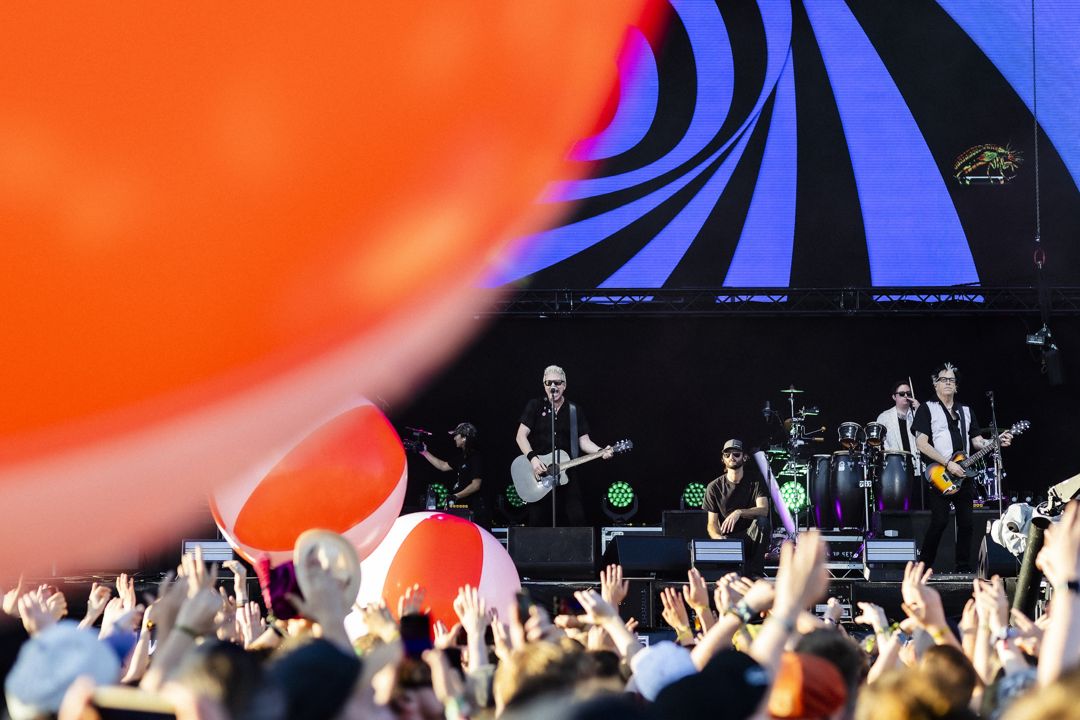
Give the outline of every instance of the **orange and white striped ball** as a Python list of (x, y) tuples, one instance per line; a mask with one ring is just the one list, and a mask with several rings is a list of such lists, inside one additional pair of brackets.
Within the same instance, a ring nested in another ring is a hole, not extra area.
[(407, 469), (404, 449), (399, 436), (382, 412), (364, 398), (348, 404), (269, 459), (259, 468), (213, 493), (210, 507), (219, 529), (238, 553), (252, 562), (263, 554), (269, 554), (273, 565), (292, 559), (293, 546), (298, 536), (307, 529), (320, 528), (340, 533), (355, 545), (361, 558), (371, 552), (385, 536), (401, 511), (406, 489)]
[(477, 588), (489, 607), (495, 607), (503, 619), (508, 618), (515, 594), (520, 588), (520, 579), (516, 568), (507, 551), (494, 536), (468, 520), (452, 515), (435, 512), (417, 512), (400, 517), (377, 548), (361, 562), (361, 584), (357, 602), (362, 606), (383, 599), (396, 615), (398, 599), (406, 589), (418, 583), (425, 589), (425, 605), (430, 608), (433, 622), (441, 619), (449, 628), (458, 621), (452, 605), (460, 587), (467, 584)]

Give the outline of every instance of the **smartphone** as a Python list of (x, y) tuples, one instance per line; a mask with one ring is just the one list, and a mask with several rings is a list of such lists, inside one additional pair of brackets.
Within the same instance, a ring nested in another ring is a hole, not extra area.
[(523, 623), (528, 620), (533, 603), (531, 596), (527, 590), (521, 589), (516, 594), (517, 607), (520, 620)]
[(406, 655), (412, 658), (420, 658), (423, 652), (433, 647), (430, 614), (411, 614), (402, 616), (400, 620), (400, 633)]
[(556, 610), (558, 615), (565, 615), (576, 616), (585, 614), (585, 610), (574, 595), (558, 597)]

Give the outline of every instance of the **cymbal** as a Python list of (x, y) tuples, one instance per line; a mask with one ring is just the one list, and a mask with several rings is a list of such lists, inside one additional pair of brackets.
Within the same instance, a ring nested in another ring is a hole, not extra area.
[(796, 389), (793, 385), (788, 388), (779, 391), (783, 394), (788, 394), (792, 395), (797, 394), (802, 394), (806, 392), (804, 390)]

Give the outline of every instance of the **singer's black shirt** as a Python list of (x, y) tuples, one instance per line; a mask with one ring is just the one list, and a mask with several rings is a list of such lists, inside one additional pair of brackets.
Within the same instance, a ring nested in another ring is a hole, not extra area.
[[(754, 461), (752, 457), (743, 467), (743, 478), (736, 484), (728, 481), (726, 473), (715, 479), (707, 486), (702, 509), (710, 512), (717, 513), (721, 524), (730, 512), (737, 509), (750, 509), (756, 507), (757, 497), (766, 498), (763, 479)], [(746, 532), (755, 518), (739, 518), (732, 534)]]
[[(529, 442), (535, 452), (541, 455), (551, 453), (551, 426), (550, 409), (546, 398), (534, 398), (527, 403), (519, 422), (529, 428)], [(556, 415), (555, 422), (556, 446), (570, 455), (570, 400), (565, 400)], [(581, 406), (577, 404), (577, 426), (579, 438), (590, 433), (588, 422)]]

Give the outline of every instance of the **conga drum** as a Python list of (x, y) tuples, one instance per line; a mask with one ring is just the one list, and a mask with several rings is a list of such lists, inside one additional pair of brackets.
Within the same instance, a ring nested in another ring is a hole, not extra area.
[(832, 454), (830, 469), (830, 488), (832, 509), (835, 520), (832, 526), (839, 528), (856, 528), (863, 527), (865, 519), (864, 502), (864, 493), (860, 485), (865, 475), (865, 469), (846, 451), (839, 451)]
[(888, 450), (883, 453), (883, 461), (878, 488), (876, 505), (878, 511), (910, 511), (912, 506), (913, 482), (912, 467), (912, 458), (909, 452), (897, 450)]
[(812, 457), (809, 468), (809, 497), (815, 525), (820, 528), (832, 528), (835, 523), (835, 513), (831, 509), (832, 504), (829, 479), (831, 455), (825, 454), (819, 454)]
[(853, 422), (844, 422), (839, 425), (838, 430), (838, 440), (841, 447), (850, 450), (856, 448), (860, 442), (859, 435), (862, 427), (857, 423)]

